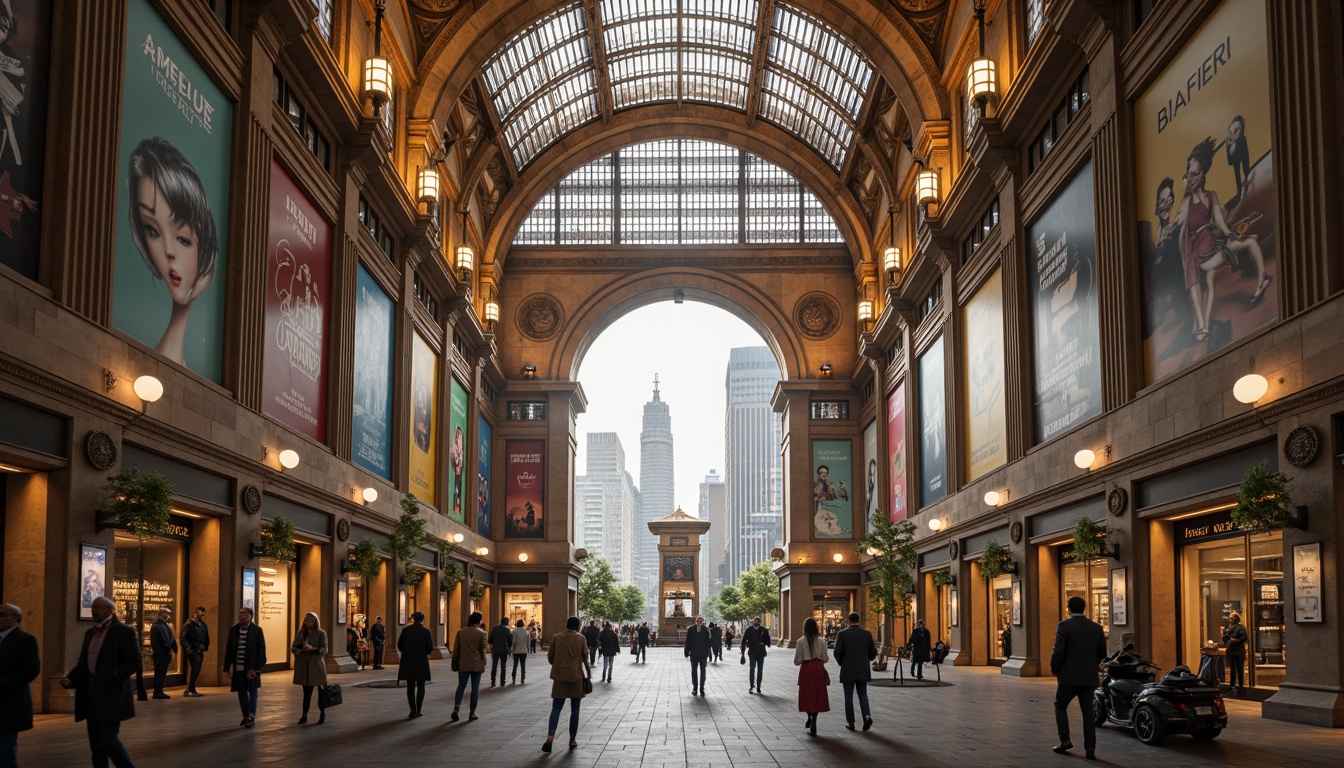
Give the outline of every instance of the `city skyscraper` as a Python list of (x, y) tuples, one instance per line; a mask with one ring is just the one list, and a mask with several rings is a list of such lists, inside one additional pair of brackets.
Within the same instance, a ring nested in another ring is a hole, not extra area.
[(638, 512), (635, 527), (635, 582), (649, 598), (649, 609), (654, 611), (659, 603), (657, 538), (649, 531), (648, 523), (672, 513), (676, 510), (673, 440), (669, 405), (661, 400), (658, 375), (655, 374), (652, 399), (644, 405), (642, 429), (640, 437), (640, 467)]
[(591, 556), (601, 556), (607, 560), (618, 583), (634, 583), (633, 547), (635, 539), (635, 501), (637, 492), (630, 474), (625, 467), (625, 452), (618, 435), (613, 432), (588, 433), (585, 476), (575, 477), (575, 501), (578, 514), (576, 545), (587, 549)]
[(701, 537), (701, 565), (699, 577), (699, 595), (702, 599), (719, 591), (724, 583), (726, 534), (728, 529), (726, 485), (717, 471), (711, 469), (699, 487), (698, 517), (710, 522), (711, 526), (708, 532)]
[(727, 517), (724, 564), (724, 585), (736, 584), (740, 572), (767, 559), (772, 548), (783, 545), (783, 472), (781, 454), (782, 418), (771, 409), (770, 400), (781, 376), (777, 361), (767, 346), (732, 348), (724, 382), (727, 390), (725, 428), (725, 479), (727, 495)]

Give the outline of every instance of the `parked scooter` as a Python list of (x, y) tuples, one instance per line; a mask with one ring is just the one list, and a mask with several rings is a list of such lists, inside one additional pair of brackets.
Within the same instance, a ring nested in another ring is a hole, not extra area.
[(1155, 678), (1161, 668), (1132, 652), (1134, 644), (1127, 644), (1100, 663), (1105, 676), (1095, 694), (1094, 715), (1097, 726), (1109, 723), (1133, 729), (1142, 743), (1155, 746), (1169, 733), (1189, 733), (1196, 739), (1213, 739), (1227, 726), (1227, 716), (1221, 692), (1201, 680), (1184, 665), (1175, 667), (1159, 681)]

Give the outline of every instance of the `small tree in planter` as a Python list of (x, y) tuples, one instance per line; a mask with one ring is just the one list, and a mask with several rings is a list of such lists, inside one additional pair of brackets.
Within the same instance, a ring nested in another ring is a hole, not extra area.
[(258, 542), (253, 549), (256, 557), (288, 562), (294, 560), (297, 550), (294, 536), (295, 526), (293, 522), (283, 516), (278, 515), (272, 520), (262, 525)]
[(485, 595), (486, 588), (484, 584), (479, 582), (473, 582), (469, 589), (469, 595), (472, 600), (481, 600)]
[(1262, 462), (1247, 469), (1238, 490), (1236, 506), (1230, 511), (1231, 520), (1239, 529), (1263, 533), (1280, 530), (1298, 523), (1297, 510), (1288, 493), (1287, 486), (1292, 478), (1281, 472), (1269, 472), (1267, 462)]
[(994, 579), (1006, 573), (1015, 572), (1015, 565), (1011, 559), (1011, 553), (1009, 549), (993, 538), (985, 542), (980, 561), (980, 568), (982, 577), (988, 580)]
[(1095, 559), (1103, 554), (1106, 548), (1107, 532), (1088, 516), (1080, 516), (1075, 523), (1073, 539), (1074, 562), (1083, 562)]
[(937, 570), (932, 572), (933, 584), (938, 587), (955, 584), (955, 580), (949, 567)]
[(461, 566), (456, 561), (446, 561), (446, 563), (442, 568), (441, 590), (451, 593), (460, 584), (464, 577)]
[(914, 542), (915, 525), (907, 520), (893, 524), (885, 513), (877, 511), (870, 520), (869, 533), (856, 544), (856, 552), (871, 556), (879, 583), (869, 587), (869, 610), (896, 619), (908, 616), (914, 593), (914, 581), (913, 570), (918, 558)]
[(366, 590), (382, 569), (382, 558), (375, 542), (367, 538), (362, 538), (356, 545), (351, 553), (350, 571), (359, 575)]
[(425, 520), (420, 517), (420, 504), (413, 494), (407, 493), (400, 502), (402, 514), (393, 525), (392, 531), (388, 538), (388, 547), (393, 558), (403, 566), (402, 584), (408, 587), (413, 587), (418, 584), (422, 575), (422, 570), (412, 563), (414, 556), (419, 553), (428, 538)]
[(109, 476), (103, 487), (109, 498), (105, 512), (107, 521), (118, 523), (139, 538), (161, 535), (168, 530), (173, 488), (170, 482), (159, 472), (141, 473), (137, 467)]

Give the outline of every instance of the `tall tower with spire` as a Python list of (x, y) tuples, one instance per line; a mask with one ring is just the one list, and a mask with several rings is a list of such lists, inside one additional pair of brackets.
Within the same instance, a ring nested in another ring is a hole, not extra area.
[(673, 442), (669, 405), (661, 400), (658, 377), (655, 373), (652, 399), (644, 405), (641, 441), (638, 517), (634, 530), (638, 538), (634, 548), (635, 582), (648, 596), (648, 606), (655, 620), (659, 597), (656, 593), (659, 586), (657, 537), (649, 532), (648, 523), (666, 516), (676, 511)]

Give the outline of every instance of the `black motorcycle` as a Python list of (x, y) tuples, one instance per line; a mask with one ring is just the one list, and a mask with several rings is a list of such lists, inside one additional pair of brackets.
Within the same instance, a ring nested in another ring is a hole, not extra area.
[(1142, 743), (1155, 746), (1169, 733), (1188, 733), (1197, 739), (1214, 739), (1227, 726), (1227, 716), (1221, 692), (1199, 678), (1185, 665), (1175, 667), (1159, 680), (1155, 679), (1161, 668), (1132, 652), (1134, 645), (1128, 644), (1100, 662), (1105, 676), (1095, 693), (1094, 718), (1098, 726), (1108, 723), (1133, 729)]

